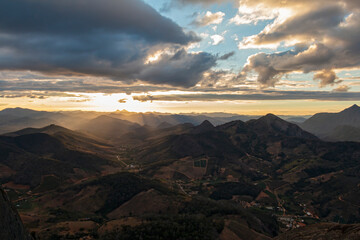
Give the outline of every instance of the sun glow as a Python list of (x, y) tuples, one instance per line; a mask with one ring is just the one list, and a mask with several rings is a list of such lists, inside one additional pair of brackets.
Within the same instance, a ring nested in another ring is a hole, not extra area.
[(90, 100), (84, 103), (84, 107), (90, 109), (97, 111), (102, 111), (107, 112), (119, 110), (125, 110), (133, 112), (144, 112), (148, 111), (153, 108), (152, 103), (148, 102), (144, 103), (137, 101), (133, 100), (132, 95), (127, 95), (123, 93), (119, 94), (110, 94), (92, 93), (90, 94), (86, 94)]
[(158, 61), (163, 54), (165, 52), (161, 51), (158, 51), (153, 54), (148, 56), (145, 62), (145, 64), (148, 64)]

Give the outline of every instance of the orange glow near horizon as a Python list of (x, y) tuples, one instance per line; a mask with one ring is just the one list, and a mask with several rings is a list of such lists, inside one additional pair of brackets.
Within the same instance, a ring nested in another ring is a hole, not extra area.
[(93, 93), (76, 93), (77, 96), (67, 97), (50, 97), (43, 99), (33, 99), (24, 97), (20, 98), (2, 98), (0, 104), (0, 109), (19, 107), (47, 111), (71, 111), (78, 110), (87, 111), (110, 112), (118, 110), (125, 110), (131, 112), (151, 112), (174, 113), (204, 113), (219, 112), (250, 115), (263, 115), (269, 113), (280, 115), (312, 115), (319, 112), (338, 112), (354, 104), (360, 105), (360, 102), (340, 101), (324, 101), (302, 100), (276, 100), (246, 101), (216, 101), (212, 102), (202, 101), (187, 101), (183, 102), (177, 101), (166, 101), (142, 102), (134, 100), (132, 95), (127, 95), (123, 93), (115, 94)]

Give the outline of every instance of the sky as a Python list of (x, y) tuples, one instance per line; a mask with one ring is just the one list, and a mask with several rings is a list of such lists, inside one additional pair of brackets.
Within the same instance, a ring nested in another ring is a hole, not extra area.
[(108, 111), (123, 110), (141, 112), (149, 111), (179, 113), (200, 112), (223, 112), (243, 114), (264, 114), (269, 112), (285, 115), (307, 115), (319, 112), (335, 112), (355, 104), (360, 104), (360, 0), (157, 0), (66, 0), (58, 1), (36, 0), (0, 1), (0, 108), (21, 107), (42, 110), (67, 110)]

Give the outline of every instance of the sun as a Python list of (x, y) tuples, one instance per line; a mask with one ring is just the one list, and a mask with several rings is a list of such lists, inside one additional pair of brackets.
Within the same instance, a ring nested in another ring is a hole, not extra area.
[(109, 112), (120, 110), (126, 110), (132, 112), (145, 112), (150, 110), (153, 108), (152, 103), (148, 102), (142, 102), (133, 100), (132, 96), (122, 93), (108, 94), (94, 93), (90, 93), (92, 94), (87, 94), (90, 100), (86, 104), (88, 108), (96, 111)]

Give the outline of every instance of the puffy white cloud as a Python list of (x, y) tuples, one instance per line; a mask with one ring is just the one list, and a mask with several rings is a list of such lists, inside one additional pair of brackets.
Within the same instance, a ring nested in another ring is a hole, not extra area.
[(269, 6), (260, 2), (254, 6), (248, 6), (247, 2), (245, 1), (240, 1), (240, 5), (238, 10), (238, 14), (230, 20), (230, 23), (233, 23), (237, 25), (245, 24), (249, 24), (253, 23), (256, 24), (260, 21), (267, 20), (275, 19), (274, 18), (279, 15), (278, 10), (277, 8), (273, 8)]
[(224, 19), (225, 13), (221, 12), (221, 11), (214, 13), (208, 11), (203, 15), (199, 15), (193, 22), (194, 25), (199, 26), (206, 26), (214, 24), (218, 24), (222, 23), (223, 19)]
[(213, 35), (209, 37), (211, 38), (213, 42), (212, 41), (212, 45), (217, 45), (223, 42), (225, 38), (221, 35), (215, 34), (217, 35)]
[(263, 31), (256, 35), (245, 38), (242, 42), (242, 46), (246, 47), (248, 45), (256, 46), (280, 44), (282, 41), (287, 42), (292, 42), (315, 41), (315, 40), (322, 41), (330, 29), (336, 27), (343, 21), (346, 11), (339, 5), (332, 5), (318, 9), (314, 9), (310, 11), (296, 15), (291, 15), (295, 13), (292, 10), (288, 17), (283, 16), (281, 20), (277, 19), (271, 24), (266, 27)]

